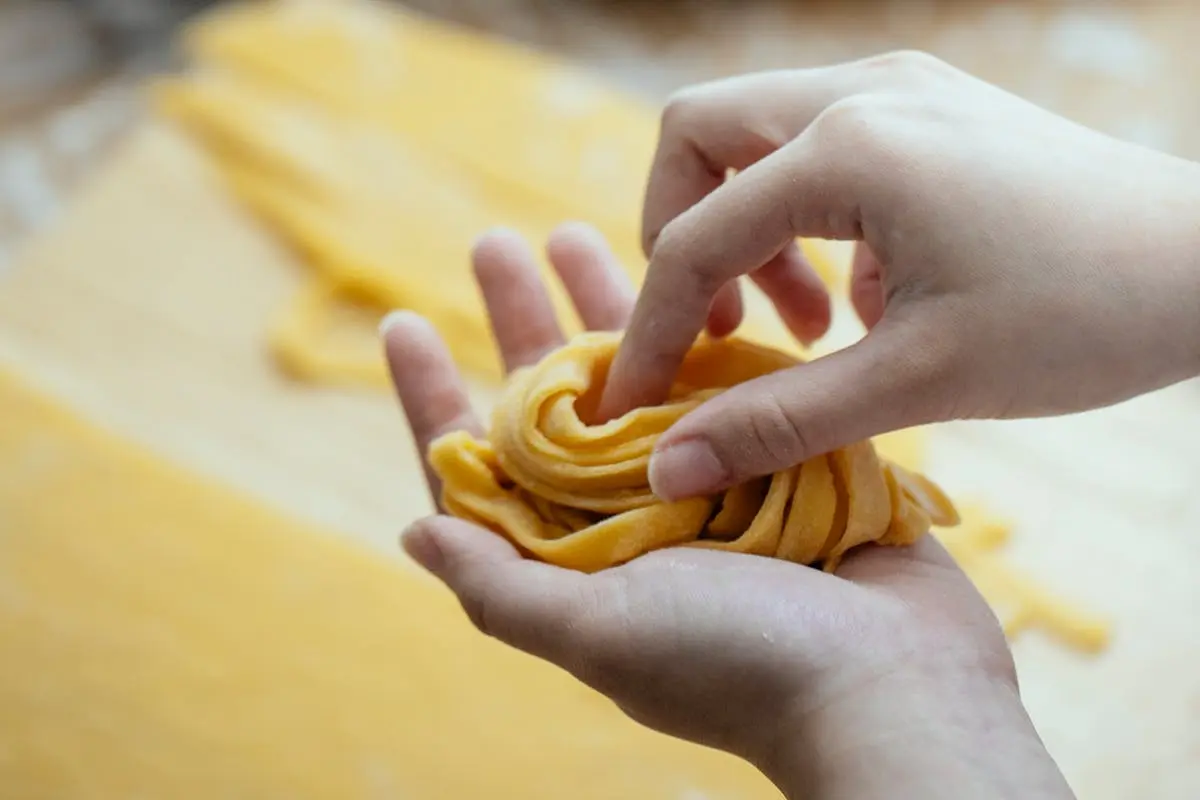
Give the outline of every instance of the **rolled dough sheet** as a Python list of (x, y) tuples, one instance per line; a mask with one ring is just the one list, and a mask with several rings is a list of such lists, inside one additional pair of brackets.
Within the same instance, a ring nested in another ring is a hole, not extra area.
[(581, 798), (769, 798), (775, 791), (752, 768), (730, 757), (648, 732), (565, 674), (477, 634), (447, 593), (412, 569), (276, 514), (226, 489), (205, 482), (79, 420), (30, 390), (11, 374), (0, 374), (0, 657), (0, 785), (6, 798), (281, 798)]

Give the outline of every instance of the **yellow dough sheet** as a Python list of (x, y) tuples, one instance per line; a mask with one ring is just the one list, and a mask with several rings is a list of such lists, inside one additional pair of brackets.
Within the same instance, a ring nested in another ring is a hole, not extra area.
[[(571, 219), (593, 223), (605, 234), (636, 284), (646, 269), (639, 242), (641, 199), (658, 134), (658, 111), (650, 104), (605, 86), (563, 62), (368, 0), (273, 0), (211, 13), (190, 28), (185, 41), (195, 64), (189, 73), (156, 86), (157, 107), (205, 146), (218, 173), (249, 210), (296, 248), (311, 269), (311, 282), (275, 322), (269, 339), (278, 364), (303, 381), (384, 386), (387, 378), (375, 346), (340, 335), (337, 310), (354, 305), (374, 317), (391, 308), (408, 308), (427, 316), (447, 341), (456, 361), (476, 375), (499, 380), (500, 374), (482, 304), (469, 269), (469, 245), (483, 230), (500, 224), (516, 229), (538, 248), (557, 224)], [(798, 353), (800, 349), (770, 313), (753, 303), (744, 335)], [(808, 257), (829, 282), (839, 274), (827, 242), (803, 242)], [(565, 293), (543, 263), (555, 305), (571, 330), (579, 330)]]
[(450, 434), (432, 443), (430, 460), (443, 482), (443, 501), (447, 511), (500, 532), (526, 553), (558, 565), (593, 572), (656, 549), (684, 544), (780, 558), (807, 565), (819, 562), (832, 572), (846, 553), (861, 544), (909, 545), (929, 531), (931, 524), (953, 525), (959, 520), (953, 504), (933, 482), (878, 457), (871, 441), (861, 442), (715, 496), (665, 504), (649, 490), (647, 471), (650, 454), (659, 436), (681, 417), (727, 388), (795, 364), (788, 354), (736, 339), (702, 340), (686, 357), (667, 404), (638, 409), (605, 424), (589, 425), (580, 418), (598, 402), (608, 368), (620, 342), (620, 333), (589, 333), (578, 336), (537, 363), (513, 374), (494, 412), (488, 440), (480, 442), (464, 431)]
[(380, 798), (662, 799), (764, 800), (778, 795), (756, 771), (731, 757), (657, 735), (627, 720), (613, 705), (564, 674), (476, 633), (450, 595), (418, 571), (276, 514), (227, 489), (205, 482), (74, 417), (6, 373), (0, 372), (0, 668), (0, 797), (24, 800), (111, 800), (118, 798), (301, 800), (376, 800)]

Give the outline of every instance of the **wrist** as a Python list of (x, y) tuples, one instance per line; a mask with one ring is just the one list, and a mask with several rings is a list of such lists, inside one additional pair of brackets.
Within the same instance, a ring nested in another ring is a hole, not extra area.
[(1044, 800), (1073, 798), (1072, 792), (1042, 742), (1024, 708), (1013, 679), (976, 674), (936, 679), (928, 675), (893, 675), (802, 716), (758, 766), (788, 798), (923, 800), (969, 797), (982, 799), (1016, 797)]

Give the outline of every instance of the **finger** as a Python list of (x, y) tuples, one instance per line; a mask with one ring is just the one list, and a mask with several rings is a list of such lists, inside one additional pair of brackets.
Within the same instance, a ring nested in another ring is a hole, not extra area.
[(945, 338), (921, 333), (941, 327), (884, 322), (853, 346), (808, 363), (759, 378), (728, 390), (682, 418), (659, 439), (649, 465), (650, 484), (657, 496), (667, 501), (714, 493), (752, 478), (772, 473), (835, 449), (893, 430), (938, 420), (944, 415)]
[(574, 665), (573, 622), (582, 601), (589, 593), (590, 576), (523, 558), (507, 541), (493, 533), (463, 521), (447, 517), (432, 517), (415, 523), (402, 535), (402, 546), (411, 557), (445, 584), (457, 597), (471, 620), (480, 631), (521, 650), (570, 669)]
[(807, 134), (752, 166), (677, 218), (655, 246), (643, 287), (603, 395), (600, 411), (605, 418), (617, 417), (635, 407), (660, 403), (667, 395), (680, 362), (702, 328), (717, 290), (734, 278), (761, 268), (801, 235), (834, 239), (860, 238), (856, 164), (848, 168), (822, 152), (817, 137)]
[(736, 280), (726, 284), (719, 289), (711, 304), (705, 328), (710, 335), (718, 338), (730, 335), (741, 323), (744, 317), (744, 304), (739, 285)]
[[(942, 79), (956, 72), (935, 58), (917, 53), (893, 53), (831, 67), (754, 75), (692, 89), (668, 107), (645, 201), (642, 244), (652, 258), (647, 277), (598, 409), (606, 419), (664, 399), (684, 353), (695, 339), (715, 292), (732, 278), (761, 267), (793, 237), (806, 236), (835, 239), (861, 239), (861, 208), (843, 165), (819, 156), (835, 154), (847, 162), (844, 129), (861, 135), (860, 102), (899, 88)], [(827, 120), (828, 136), (812, 136), (818, 120)], [(820, 138), (834, 143), (823, 155), (815, 145)], [(743, 170), (734, 180), (723, 179), (729, 167)], [(862, 172), (861, 163), (852, 163), (852, 172)], [(839, 133), (836, 124), (850, 124)]]
[[(772, 302), (788, 330), (807, 346), (827, 333), (831, 320), (831, 301), (828, 290), (794, 241), (763, 267), (751, 273), (751, 278)], [(724, 285), (714, 298), (706, 324), (708, 334), (715, 337), (727, 336), (737, 329), (744, 317), (744, 302), (737, 280)]]
[(474, 271), (487, 307), (493, 331), (506, 370), (510, 371), (536, 362), (549, 351), (563, 344), (563, 336), (552, 304), (543, 282), (534, 254), (522, 237), (514, 232), (502, 229), (490, 232), (479, 239), (472, 253)]
[(827, 288), (796, 243), (792, 242), (779, 254), (764, 266), (751, 274), (752, 279), (772, 302), (788, 330), (804, 344), (810, 345), (828, 331), (832, 319), (831, 299)]
[(643, 248), (649, 257), (664, 227), (724, 183), (730, 170), (742, 170), (763, 159), (797, 136), (826, 107), (851, 89), (839, 88), (838, 67), (813, 70), (770, 71), (715, 81), (690, 88), (672, 98), (664, 112), (658, 146), (651, 167), (643, 208)]
[(580, 223), (567, 223), (554, 230), (547, 241), (547, 255), (573, 302), (585, 327), (589, 330), (621, 330), (627, 325), (636, 295), (632, 284), (603, 237), (594, 227)]
[(850, 297), (852, 305), (863, 324), (869, 330), (875, 327), (884, 314), (884, 294), (881, 267), (877, 258), (865, 242), (859, 242), (855, 248), (850, 286)]
[(465, 386), (446, 346), (433, 328), (426, 320), (412, 312), (396, 311), (386, 316), (381, 327), (390, 374), (412, 433), (435, 504), (440, 503), (441, 485), (428, 463), (426, 457), (430, 442), (443, 435), (462, 428), (480, 436), (482, 430), (471, 408)]
[[(637, 295), (626, 273), (622, 270), (601, 234), (592, 227), (581, 223), (567, 223), (556, 229), (548, 240), (547, 255), (576, 306), (585, 327), (590, 330), (621, 330), (626, 327)], [(736, 283), (732, 282), (719, 291), (710, 310), (707, 326), (709, 334), (716, 337), (726, 336), (740, 325), (744, 312), (741, 296)]]
[(954, 72), (946, 64), (919, 52), (889, 53), (827, 67), (763, 72), (697, 85), (675, 95), (664, 110), (658, 147), (652, 162), (643, 209), (643, 247), (649, 257), (665, 226), (723, 184), (729, 171), (745, 169), (763, 159), (799, 135), (830, 106), (853, 95), (914, 85)]

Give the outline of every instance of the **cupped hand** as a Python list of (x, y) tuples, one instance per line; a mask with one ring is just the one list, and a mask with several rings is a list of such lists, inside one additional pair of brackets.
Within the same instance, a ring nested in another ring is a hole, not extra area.
[(856, 345), (794, 369), (745, 384), (698, 409), (661, 438), (651, 469), (651, 485), (664, 500), (706, 494), (889, 430), (949, 419), (1030, 417), (1101, 407), (1200, 373), (1200, 226), (1200, 166), (1110, 138), (1063, 119), (920, 53), (898, 53), (826, 68), (762, 73), (703, 85), (680, 93), (667, 107), (644, 206), (644, 245), (650, 260), (648, 276), (614, 366), (600, 412), (605, 417), (661, 401), (684, 354), (705, 324), (724, 332), (736, 325), (739, 306), (731, 280), (748, 273), (764, 287), (793, 331), (808, 339), (828, 326), (828, 296), (797, 253), (797, 236), (859, 241), (851, 282), (852, 303), (870, 332)]
[[(762, 767), (784, 790), (797, 793), (818, 787), (859, 797), (873, 796), (864, 781), (876, 781), (882, 796), (896, 797), (897, 770), (941, 786), (983, 785), (979, 763), (1034, 753), (1048, 786), (1061, 779), (1043, 753), (1018, 701), (1011, 657), (995, 618), (960, 570), (931, 536), (910, 548), (864, 548), (848, 556), (836, 575), (773, 559), (687, 548), (658, 551), (596, 574), (579, 573), (525, 559), (500, 536), (459, 520), (437, 515), (413, 525), (402, 538), (408, 553), (455, 592), (474, 624), (491, 636), (562, 667), (615, 701), (629, 716), (657, 730), (735, 753)], [(564, 341), (530, 250), (517, 236), (499, 231), (480, 240), (473, 261), (504, 363), (510, 371), (534, 361)], [(481, 430), (447, 350), (427, 322), (411, 313), (389, 316), (384, 335), (392, 376), (421, 454), (433, 439), (455, 429)], [(635, 297), (598, 233), (574, 224), (555, 232), (548, 254), (587, 328), (620, 329), (626, 322)], [(430, 487), (436, 499), (440, 487), (427, 466)], [(951, 774), (931, 763), (948, 759)], [(872, 760), (872, 770), (863, 773), (863, 758)]]

